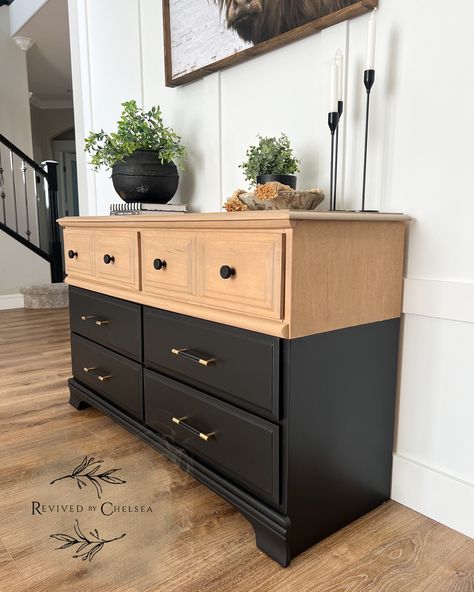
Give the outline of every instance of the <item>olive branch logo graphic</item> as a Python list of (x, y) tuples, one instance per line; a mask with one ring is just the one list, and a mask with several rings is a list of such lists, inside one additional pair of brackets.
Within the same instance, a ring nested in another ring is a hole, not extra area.
[(65, 543), (61, 546), (56, 548), (56, 550), (66, 549), (75, 545), (79, 545), (72, 557), (75, 558), (80, 558), (84, 561), (90, 561), (103, 549), (106, 544), (119, 540), (126, 536), (125, 532), (121, 536), (110, 539), (101, 538), (96, 528), (89, 533), (91, 538), (90, 539), (84, 535), (80, 528), (78, 520), (76, 518), (74, 526), (75, 537), (67, 534), (51, 534), (50, 537)]
[(126, 484), (125, 480), (112, 474), (122, 469), (117, 468), (99, 473), (99, 469), (102, 469), (101, 464), (105, 461), (96, 459), (93, 457), (88, 458), (87, 455), (78, 466), (73, 470), (71, 474), (57, 478), (50, 482), (51, 485), (61, 480), (72, 479), (77, 483), (79, 489), (81, 489), (89, 484), (93, 485), (97, 493), (98, 499), (101, 499), (101, 495), (103, 491), (102, 483), (115, 484)]

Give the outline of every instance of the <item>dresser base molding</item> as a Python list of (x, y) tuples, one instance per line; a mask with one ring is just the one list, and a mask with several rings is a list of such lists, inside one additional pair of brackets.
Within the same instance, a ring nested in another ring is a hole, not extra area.
[(222, 477), (189, 455), (183, 450), (149, 429), (142, 423), (130, 417), (106, 401), (96, 395), (73, 378), (68, 381), (70, 392), (70, 404), (79, 411), (91, 406), (106, 414), (133, 434), (139, 437), (200, 482), (234, 506), (250, 523), (254, 529), (257, 547), (285, 568), (290, 564), (291, 559), (298, 552), (291, 553), (290, 544), (290, 521), (288, 517), (283, 516)]

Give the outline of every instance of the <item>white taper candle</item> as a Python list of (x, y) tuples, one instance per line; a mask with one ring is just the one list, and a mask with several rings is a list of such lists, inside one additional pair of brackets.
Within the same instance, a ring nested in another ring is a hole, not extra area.
[(338, 69), (336, 63), (331, 64), (331, 73), (330, 96), (330, 103), (329, 112), (338, 112)]
[(368, 31), (367, 57), (366, 70), (375, 70), (375, 59), (376, 37), (376, 21), (375, 17), (376, 9), (374, 9), (369, 20)]
[(339, 48), (336, 53), (336, 58), (335, 58), (338, 70), (338, 101), (344, 101), (344, 61), (344, 57), (342, 52)]

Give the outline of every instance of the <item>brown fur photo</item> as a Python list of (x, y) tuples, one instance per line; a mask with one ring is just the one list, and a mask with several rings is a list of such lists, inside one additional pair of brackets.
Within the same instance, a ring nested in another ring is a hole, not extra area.
[(168, 86), (178, 86), (240, 62), (314, 33), (339, 22), (357, 16), (378, 6), (378, 0), (163, 0), (166, 80)]

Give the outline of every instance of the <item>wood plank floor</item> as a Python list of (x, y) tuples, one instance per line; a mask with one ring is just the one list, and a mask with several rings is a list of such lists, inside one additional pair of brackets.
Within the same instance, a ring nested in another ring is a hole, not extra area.
[[(375, 592), (474, 592), (474, 541), (400, 505), (390, 502), (296, 558), (288, 569), (282, 569), (255, 547), (252, 528), (232, 507), (132, 435), (95, 410), (75, 411), (68, 403), (67, 379), (70, 375), (69, 329), (66, 311), (0, 311), (0, 591), (15, 592), (84, 591), (93, 592)], [(54, 479), (71, 474), (85, 456), (101, 460), (105, 469), (119, 468), (114, 474), (127, 483), (104, 483), (100, 500), (91, 482), (80, 488), (74, 476), (50, 484)], [(101, 538), (108, 540), (91, 561), (75, 557), (79, 544), (56, 550), (70, 540), (57, 541), (50, 534), (73, 536), (76, 519), (89, 541), (96, 528)], [(41, 514), (33, 513), (33, 501), (44, 507)], [(127, 511), (136, 507), (145, 511)]]

